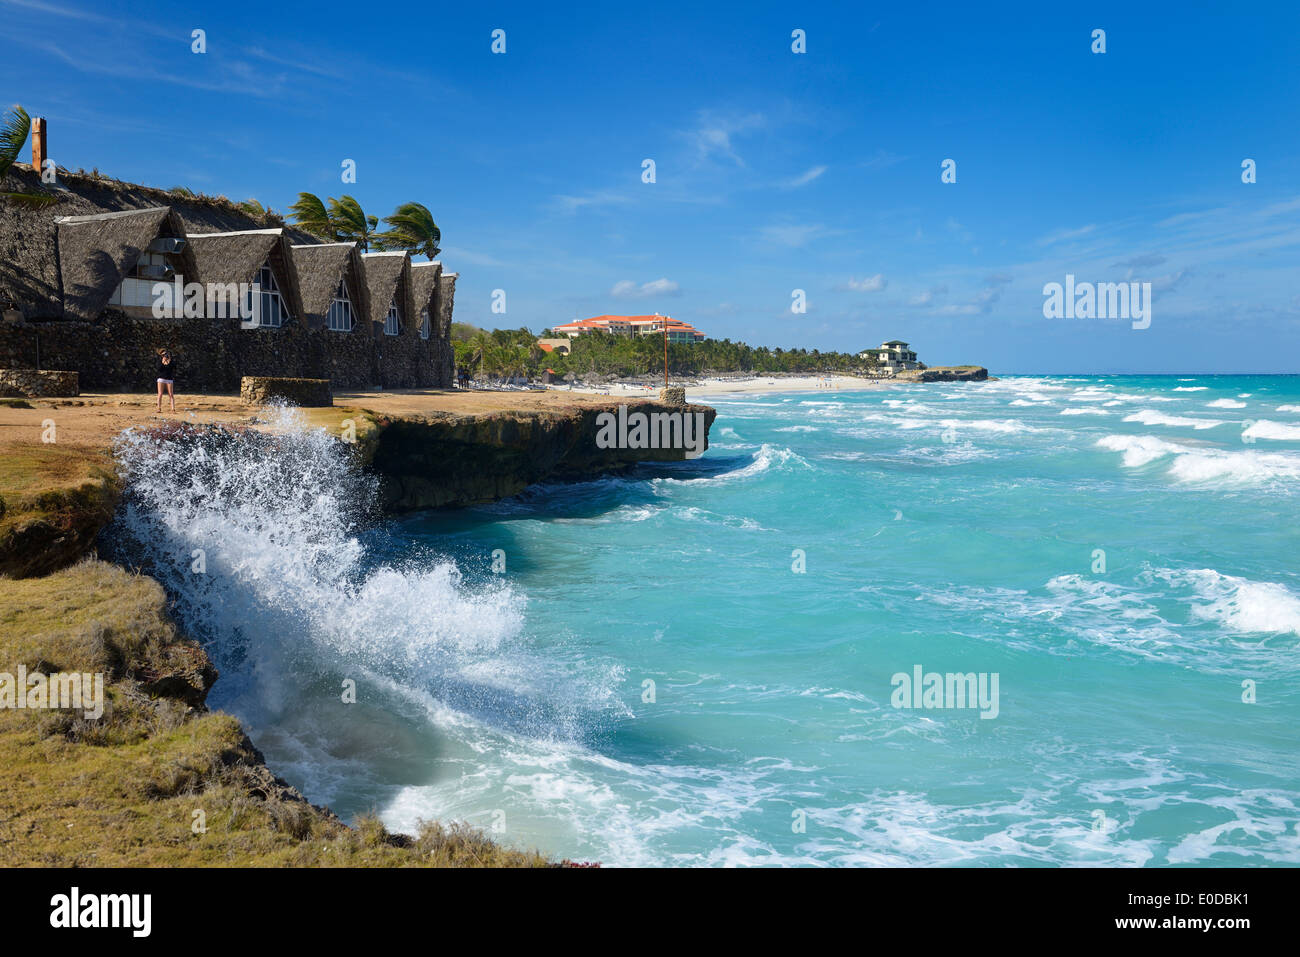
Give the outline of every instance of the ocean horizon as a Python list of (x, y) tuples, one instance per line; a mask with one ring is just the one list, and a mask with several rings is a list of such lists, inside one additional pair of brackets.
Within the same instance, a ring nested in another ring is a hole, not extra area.
[[(122, 461), (149, 454), (111, 536), (120, 557), (154, 566), (186, 631), (202, 641), (222, 673), (209, 702), (240, 717), (278, 775), (346, 818), (374, 809), (391, 830), (414, 832), (421, 820), (464, 820), (505, 841), (566, 858), (629, 866), (733, 865), (1186, 866), (1293, 865), (1300, 862), (1296, 817), (1300, 560), (1293, 517), (1300, 480), (1300, 377), (1255, 375), (1043, 376), (874, 389), (745, 395), (707, 400), (719, 410), (704, 457), (585, 481), (544, 484), (492, 505), (375, 519), (375, 483), (349, 469), (339, 444), (284, 411), (279, 452), (122, 442)], [(205, 550), (208, 574), (196, 578), (165, 556)], [(335, 704), (351, 681), (357, 704)]]

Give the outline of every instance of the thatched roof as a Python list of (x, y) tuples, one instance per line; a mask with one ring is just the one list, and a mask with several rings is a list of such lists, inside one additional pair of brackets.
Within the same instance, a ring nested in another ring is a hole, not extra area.
[[(175, 235), (183, 237), (187, 232), (207, 233), (283, 226), (282, 220), (274, 216), (254, 217), (224, 197), (192, 196), (116, 180), (96, 174), (75, 173), (59, 169), (58, 188), (45, 187), (27, 164), (15, 164), (4, 178), (4, 189), (19, 192), (44, 192), (58, 197), (58, 202), (36, 210), (13, 203), (0, 203), (0, 299), (9, 298), (19, 304), (26, 318), (59, 318), (65, 316), (59, 270), (67, 255), (60, 255), (57, 220), (61, 217), (80, 217), (116, 212), (170, 209), (178, 219)], [(288, 241), (310, 243), (319, 241), (295, 229), (284, 226)], [(85, 317), (69, 309), (67, 318)]]
[(272, 228), (221, 233), (190, 234), (189, 239), (196, 262), (198, 280), (204, 283), (251, 283), (264, 263), (269, 261), (285, 302), (294, 318), (301, 321), (303, 313), (296, 272), (292, 265), (289, 247), (282, 228)]
[(397, 299), (404, 323), (409, 328), (411, 324), (409, 294), (404, 280), (410, 262), (409, 254), (402, 252), (367, 253), (362, 255), (363, 270), (370, 303), (369, 319), (382, 327), (393, 299)]
[(318, 321), (325, 317), (340, 279), (346, 281), (357, 319), (357, 329), (362, 326), (368, 314), (365, 286), (361, 280), (360, 259), (355, 242), (292, 246), (290, 250), (298, 282), (303, 311), (308, 318)]
[(188, 237), (194, 252), (199, 281), (206, 283), (249, 283), (267, 260), (282, 234), (280, 229), (222, 233), (192, 234)]
[(438, 281), (442, 273), (442, 264), (436, 261), (411, 264), (411, 297), (414, 313), (418, 320), (421, 311), (427, 308), (435, 319), (437, 314), (435, 296), (438, 291)]
[(99, 315), (124, 277), (136, 264), (149, 245), (158, 237), (183, 235), (183, 228), (174, 213), (166, 206), (150, 209), (61, 218), (57, 220), (58, 260), (62, 284), (64, 313), (69, 317), (89, 321)]

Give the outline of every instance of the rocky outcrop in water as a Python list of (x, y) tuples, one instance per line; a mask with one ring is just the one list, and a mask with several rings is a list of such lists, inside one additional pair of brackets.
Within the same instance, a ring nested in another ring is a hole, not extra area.
[(716, 409), (699, 405), (674, 406), (658, 402), (633, 400), (605, 405), (583, 404), (550, 411), (491, 412), (473, 415), (436, 413), (378, 421), (379, 430), (370, 467), (383, 478), (383, 507), (395, 511), (486, 503), (517, 494), (530, 485), (550, 478), (575, 479), (625, 470), (642, 461), (680, 461), (686, 457), (681, 448), (657, 449), (602, 448), (597, 444), (598, 416), (603, 412), (617, 412), (619, 405), (626, 405), (629, 413), (702, 413), (706, 430), (716, 418)]

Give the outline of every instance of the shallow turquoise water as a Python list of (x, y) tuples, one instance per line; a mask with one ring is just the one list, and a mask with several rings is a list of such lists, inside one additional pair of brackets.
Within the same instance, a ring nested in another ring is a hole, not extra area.
[[(374, 806), (391, 826), (413, 830), (419, 817), (461, 818), (564, 856), (616, 864), (1020, 864), (1225, 865), (1299, 863), (1300, 561), (1295, 516), (1300, 477), (1300, 380), (1292, 377), (1015, 377), (996, 382), (723, 399), (704, 458), (585, 483), (545, 486), (489, 508), (416, 515), (362, 538), (346, 601), (323, 598), (284, 616), (285, 595), (260, 595), (255, 612), (281, 611), (272, 642), (218, 683), (217, 701), (245, 717), (276, 770), (347, 815)], [(969, 708), (894, 708), (892, 677), (913, 670), (998, 675), (997, 717)], [(343, 677), (360, 675), (361, 701), (350, 709), (324, 705)], [(300, 627), (320, 639), (287, 654), (286, 634)], [(491, 572), (492, 550), (504, 552), (505, 574)]]

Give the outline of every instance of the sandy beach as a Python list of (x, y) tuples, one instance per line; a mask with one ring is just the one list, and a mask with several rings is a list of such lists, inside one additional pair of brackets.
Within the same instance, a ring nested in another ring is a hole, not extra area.
[[(888, 380), (871, 379), (841, 374), (796, 376), (713, 377), (691, 382), (670, 379), (670, 385), (685, 387), (690, 401), (712, 397), (735, 395), (792, 392), (822, 392), (866, 390), (888, 388), (895, 384)], [(566, 386), (552, 386), (554, 391), (620, 396), (657, 396), (663, 384), (641, 385), (614, 382), (602, 387), (576, 387), (571, 390)]]

